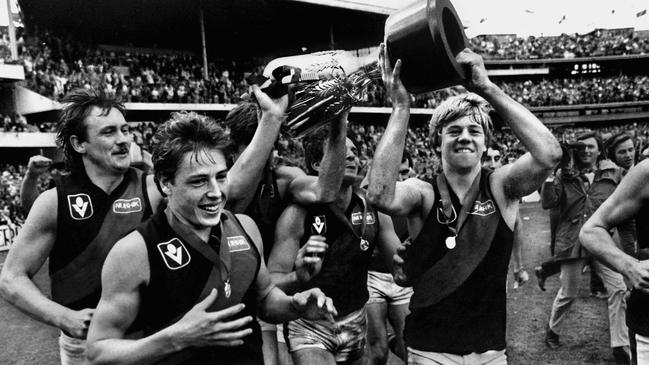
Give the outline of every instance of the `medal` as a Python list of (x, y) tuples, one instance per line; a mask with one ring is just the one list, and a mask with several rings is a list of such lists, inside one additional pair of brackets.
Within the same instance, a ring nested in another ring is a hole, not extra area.
[(445, 243), (445, 244), (448, 249), (452, 249), (456, 247), (456, 236), (450, 236), (446, 238)]
[(360, 241), (360, 248), (362, 251), (366, 251), (369, 247), (370, 246), (368, 241), (363, 238), (361, 238)]
[(228, 298), (231, 296), (231, 287), (229, 279), (225, 281), (224, 285), (224, 289), (225, 297)]

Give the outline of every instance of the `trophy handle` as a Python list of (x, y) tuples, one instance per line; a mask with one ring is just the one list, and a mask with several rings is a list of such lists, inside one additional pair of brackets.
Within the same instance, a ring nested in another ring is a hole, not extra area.
[(387, 19), (385, 27), (385, 42), (390, 63), (395, 64), (397, 59), (401, 59), (403, 63), (401, 78), (404, 85), (408, 91), (414, 94), (428, 92), (456, 85), (462, 84), (466, 74), (455, 58), (469, 44), (461, 22), (454, 8), (449, 0), (421, 0), (393, 14)]

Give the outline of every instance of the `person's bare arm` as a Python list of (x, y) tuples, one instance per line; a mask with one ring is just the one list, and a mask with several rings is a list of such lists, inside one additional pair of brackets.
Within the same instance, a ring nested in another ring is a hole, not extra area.
[(294, 204), (286, 208), (277, 222), (274, 246), (270, 253), (268, 266), (272, 282), (286, 293), (294, 293), (299, 291), (304, 283), (308, 282), (313, 276), (317, 275), (322, 264), (322, 257), (327, 248), (324, 236), (311, 236), (308, 242), (300, 249), (300, 242), (304, 235), (304, 222), (306, 215), (306, 211), (303, 207)]
[(149, 264), (145, 244), (141, 235), (135, 231), (118, 242), (108, 255), (102, 273), (102, 296), (89, 330), (87, 356), (90, 364), (151, 364), (173, 353), (189, 347), (218, 346), (237, 346), (243, 344), (243, 338), (251, 333), (251, 329), (240, 329), (253, 319), (249, 316), (231, 321), (227, 319), (244, 309), (243, 304), (239, 304), (220, 311), (206, 312), (218, 295), (214, 289), (205, 299), (194, 306), (177, 322), (149, 336), (135, 340), (124, 338), (126, 332), (137, 316), (141, 303), (141, 291), (149, 279)]
[(39, 196), (34, 203), (33, 208), (30, 212), (6, 259), (0, 278), (0, 294), (9, 302), (30, 316), (40, 321), (61, 329), (74, 337), (85, 338), (88, 324), (92, 316), (93, 309), (85, 309), (78, 312), (65, 307), (53, 301), (43, 294), (33, 282), (34, 277), (50, 254), (56, 240), (57, 222), (57, 206), (57, 196), (56, 189), (50, 189)]
[[(262, 258), (255, 285), (256, 285), (260, 312), (260, 317), (264, 320), (271, 323), (281, 323), (297, 319), (301, 317), (309, 319), (332, 319), (336, 312), (331, 299), (326, 297), (319, 288), (314, 288), (303, 291), (290, 296), (273, 284), (265, 264)], [(237, 215), (242, 225), (257, 247), (259, 252), (263, 252), (263, 245), (261, 236), (255, 223), (250, 217), (243, 215)]]
[(20, 198), (21, 204), (25, 212), (29, 212), (33, 204), (40, 193), (38, 185), (40, 176), (47, 171), (52, 164), (52, 160), (46, 157), (39, 155), (30, 157), (27, 167), (27, 171), (21, 183), (20, 192)]
[(477, 54), (465, 48), (456, 58), (458, 62), (463, 66), (467, 73), (466, 85), (469, 90), (474, 91), (490, 103), (498, 114), (507, 124), (515, 135), (529, 152), (520, 157), (514, 164), (504, 166), (496, 170), (493, 178), (503, 185), (503, 191), (510, 200), (516, 200), (535, 191), (550, 174), (560, 161), (562, 154), (559, 143), (554, 136), (541, 121), (522, 105), (515, 101), (489, 80), (482, 58)]
[(396, 234), (392, 220), (389, 216), (379, 212), (378, 215), (379, 229), (376, 243), (380, 253), (381, 253), (384, 263), (392, 270), (393, 258), (396, 253), (400, 243), (399, 237)]
[(339, 190), (344, 174), (345, 166), (344, 162), (346, 153), (346, 125), (349, 112), (347, 109), (341, 116), (330, 123), (328, 138), (325, 143), (324, 149), (324, 153), (317, 178), (306, 176), (294, 179), (289, 186), (289, 191), (295, 202), (302, 204), (325, 203), (329, 203), (334, 201)]
[(392, 112), (384, 133), (376, 148), (369, 175), (369, 184), (367, 192), (367, 198), (369, 202), (382, 212), (391, 215), (407, 215), (417, 208), (421, 206), (423, 199), (415, 185), (407, 183), (398, 183), (398, 170), (403, 154), (407, 132), (410, 113), (410, 96), (400, 80), (401, 60), (397, 61), (393, 71), (382, 44), (379, 63), (382, 69), (383, 81), (392, 100)]
[(639, 212), (643, 205), (649, 202), (649, 160), (645, 160), (631, 169), (611, 196), (602, 204), (582, 227), (579, 237), (584, 247), (596, 257), (616, 271), (624, 275), (631, 287), (636, 290), (640, 290), (649, 293), (649, 260), (641, 261), (623, 252), (615, 243), (609, 232), (613, 228), (631, 219)]
[(285, 112), (288, 105), (288, 96), (286, 95), (278, 99), (271, 99), (268, 95), (261, 91), (257, 85), (253, 85), (253, 90), (262, 112), (257, 128), (249, 145), (245, 148), (228, 173), (228, 199), (234, 211), (241, 211), (250, 204), (254, 197), (253, 193), (263, 177), (262, 172), (268, 161), (271, 152), (277, 139), (281, 126), (285, 119)]

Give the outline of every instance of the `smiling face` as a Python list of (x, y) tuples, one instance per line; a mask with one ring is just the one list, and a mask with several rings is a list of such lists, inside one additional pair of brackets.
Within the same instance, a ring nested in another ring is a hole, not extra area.
[(464, 116), (447, 124), (442, 128), (440, 138), (441, 143), (440, 147), (441, 156), (445, 171), (449, 167), (453, 169), (457, 169), (464, 170), (473, 168), (477, 165), (481, 165), (481, 158), (486, 149), (485, 144), (485, 135), (482, 126), (474, 121), (468, 116)]
[(208, 230), (219, 223), (221, 214), (226, 201), (225, 190), (227, 186), (227, 174), (228, 170), (225, 156), (220, 149), (199, 150), (196, 154), (189, 152), (184, 154), (172, 181), (163, 179), (161, 182), (169, 199), (168, 206), (174, 214), (180, 221), (193, 227), (198, 230)]
[(585, 166), (593, 166), (596, 164), (601, 151), (600, 152), (597, 142), (597, 140), (593, 137), (580, 140), (578, 141), (584, 145), (579, 150), (577, 154), (579, 158), (581, 164)]
[(634, 165), (635, 153), (635, 148), (632, 140), (630, 139), (619, 144), (615, 149), (614, 158), (617, 165), (625, 169), (629, 169)]
[(129, 127), (120, 111), (114, 108), (105, 116), (101, 108), (94, 107), (84, 122), (86, 129), (86, 137), (84, 141), (80, 142), (79, 136), (72, 136), (72, 144), (77, 152), (81, 154), (86, 168), (96, 168), (111, 173), (120, 174), (127, 170), (131, 163), (130, 154), (130, 145), (132, 140)]

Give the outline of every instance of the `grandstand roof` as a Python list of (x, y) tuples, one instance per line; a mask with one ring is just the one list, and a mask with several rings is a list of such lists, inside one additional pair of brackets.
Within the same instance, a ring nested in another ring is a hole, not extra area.
[[(206, 0), (201, 2), (204, 10), (208, 57), (223, 56), (227, 57), (253, 55), (275, 56), (300, 53), (302, 47), (307, 47), (307, 52), (329, 49), (332, 29), (336, 48), (348, 49), (359, 48), (376, 45), (381, 41), (386, 15), (294, 1), (276, 0)], [(201, 47), (199, 20), (200, 0), (94, 0), (90, 3), (86, 0), (19, 0), (28, 27), (32, 26), (71, 33), (74, 38), (86, 39), (96, 43), (193, 50), (200, 51)]]

